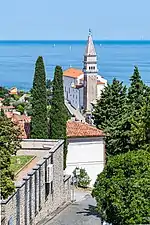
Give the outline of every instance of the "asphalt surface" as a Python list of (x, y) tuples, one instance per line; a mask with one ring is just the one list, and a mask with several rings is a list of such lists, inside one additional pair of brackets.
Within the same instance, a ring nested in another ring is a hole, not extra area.
[(101, 220), (99, 216), (97, 214), (95, 210), (96, 204), (95, 200), (89, 195), (87, 195), (79, 201), (76, 202), (70, 205), (56, 216), (55, 218), (46, 223), (46, 225), (101, 225)]

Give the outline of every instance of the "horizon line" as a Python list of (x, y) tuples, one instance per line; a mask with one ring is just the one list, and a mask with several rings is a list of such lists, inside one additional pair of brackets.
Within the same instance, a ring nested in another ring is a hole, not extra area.
[[(2, 40), (4, 39), (0, 40), (0, 42), (16, 42), (18, 41), (23, 42), (27, 41), (25, 42), (32, 41), (37, 42), (39, 41), (43, 41), (44, 43), (44, 41), (48, 42), (59, 41), (87, 41), (87, 39), (14, 39), (10, 40), (12, 39)], [(93, 39), (93, 41), (109, 41), (107, 42), (111, 41), (115, 41), (113, 42), (120, 41), (120, 42), (127, 41), (125, 42), (131, 41), (129, 42), (134, 41), (132, 42), (137, 41), (142, 41), (140, 42), (145, 41), (150, 41), (150, 39)]]

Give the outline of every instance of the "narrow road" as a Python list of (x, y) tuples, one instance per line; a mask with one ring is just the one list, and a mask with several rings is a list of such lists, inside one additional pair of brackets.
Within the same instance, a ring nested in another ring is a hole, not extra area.
[(100, 218), (95, 211), (95, 207), (96, 205), (95, 201), (90, 195), (86, 195), (85, 198), (80, 201), (76, 202), (73, 204), (69, 206), (59, 214), (53, 219), (46, 223), (46, 225), (101, 225), (101, 220)]

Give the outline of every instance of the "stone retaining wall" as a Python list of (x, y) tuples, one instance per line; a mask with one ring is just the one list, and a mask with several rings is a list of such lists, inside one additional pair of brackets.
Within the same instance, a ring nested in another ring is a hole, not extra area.
[[(47, 149), (47, 153), (33, 168), (16, 186), (16, 192), (6, 200), (1, 201), (2, 211), (2, 225), (10, 224), (11, 225), (26, 225), (35, 224), (39, 222), (43, 218), (50, 214), (63, 204), (71, 201), (70, 180), (69, 176), (64, 177), (63, 172), (63, 143), (61, 140), (59, 143), (50, 149)], [(47, 166), (52, 163), (53, 164), (53, 168), (54, 174), (52, 183), (46, 183)], [(35, 151), (41, 151), (38, 149), (28, 150), (26, 148), (26, 152), (30, 154), (35, 153)], [(20, 151), (25, 151), (24, 149)]]

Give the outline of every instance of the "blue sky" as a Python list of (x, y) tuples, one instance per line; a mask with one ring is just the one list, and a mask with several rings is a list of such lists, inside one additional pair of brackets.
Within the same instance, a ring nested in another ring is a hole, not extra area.
[(141, 39), (142, 36), (145, 39), (150, 39), (150, 0), (1, 0), (0, 7), (0, 40), (67, 40), (79, 40), (87, 38), (88, 29), (91, 28), (93, 32), (94, 38), (98, 40), (103, 39)]

